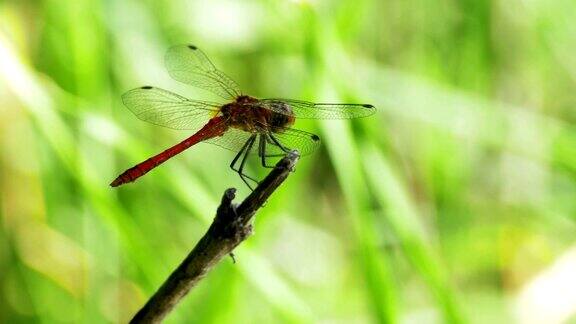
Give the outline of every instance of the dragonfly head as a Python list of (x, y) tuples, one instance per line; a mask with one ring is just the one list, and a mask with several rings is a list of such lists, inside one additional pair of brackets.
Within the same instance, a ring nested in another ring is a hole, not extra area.
[(274, 127), (278, 127), (282, 128), (291, 126), (294, 122), (294, 114), (292, 109), (290, 105), (282, 101), (272, 101), (268, 103), (269, 109), (271, 111), (271, 115), (269, 121), (270, 125)]

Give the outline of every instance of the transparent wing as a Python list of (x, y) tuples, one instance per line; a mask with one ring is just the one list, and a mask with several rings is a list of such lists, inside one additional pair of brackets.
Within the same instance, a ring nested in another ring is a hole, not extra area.
[(320, 143), (320, 139), (317, 135), (296, 129), (286, 128), (276, 132), (270, 132), (265, 144), (265, 152), (267, 156), (282, 156), (286, 154), (285, 149), (292, 150), (297, 149), (301, 156), (309, 155), (319, 147)]
[(128, 91), (122, 95), (123, 104), (140, 119), (158, 125), (174, 129), (187, 129), (194, 130), (199, 129), (207, 123), (207, 121), (219, 112), (220, 104), (206, 101), (201, 101), (191, 100), (171, 92), (158, 88), (149, 86), (145, 86)]
[[(314, 134), (290, 128), (286, 128), (279, 132), (272, 132), (268, 135), (263, 133), (259, 135), (250, 152), (251, 155), (255, 154), (259, 154), (259, 146), (260, 141), (265, 140), (265, 155), (268, 157), (274, 157), (283, 156), (287, 153), (282, 149), (290, 150), (297, 149), (302, 157), (315, 151), (320, 144), (320, 138)], [(206, 140), (205, 142), (213, 144), (238, 153), (253, 133), (234, 128), (229, 128), (223, 135)]]
[[(346, 119), (364, 117), (374, 114), (376, 110), (374, 106), (369, 104), (350, 104), (314, 103), (305, 101), (288, 99), (261, 99), (256, 104), (276, 112), (287, 115), (290, 115), (289, 110), (295, 117), (303, 119)], [(286, 109), (288, 107), (291, 109)]]
[[(226, 132), (221, 136), (211, 138), (205, 141), (204, 142), (216, 145), (221, 147), (235, 152), (239, 152), (252, 134), (251, 133), (234, 128), (228, 128)], [(251, 152), (255, 154), (254, 147)]]
[(238, 85), (230, 78), (216, 68), (202, 51), (193, 45), (177, 45), (168, 50), (165, 57), (165, 63), (168, 71), (172, 78), (178, 81), (185, 83), (210, 91), (219, 96), (225, 99), (233, 99), (241, 94)]

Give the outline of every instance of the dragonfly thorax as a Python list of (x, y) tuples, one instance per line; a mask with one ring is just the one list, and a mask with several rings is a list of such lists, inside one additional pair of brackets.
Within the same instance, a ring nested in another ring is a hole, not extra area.
[(276, 132), (280, 132), (284, 129), (291, 126), (294, 122), (294, 116), (290, 105), (281, 101), (263, 101), (247, 96), (239, 96), (236, 101), (223, 106), (221, 110), (223, 117), (229, 121), (230, 126), (250, 132), (265, 132), (269, 131)]

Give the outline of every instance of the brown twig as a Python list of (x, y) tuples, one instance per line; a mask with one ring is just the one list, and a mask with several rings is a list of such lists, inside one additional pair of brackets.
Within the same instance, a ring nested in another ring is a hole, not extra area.
[(148, 301), (129, 323), (159, 323), (173, 308), (203, 277), (208, 271), (224, 257), (232, 253), (233, 249), (248, 237), (252, 231), (251, 220), (256, 212), (287, 177), (293, 169), (299, 158), (298, 151), (292, 151), (276, 164), (275, 168), (262, 180), (252, 193), (237, 207), (233, 205), (232, 201), (235, 197), (235, 188), (230, 188), (225, 191), (213, 222), (206, 233), (183, 261), (172, 273), (158, 290)]

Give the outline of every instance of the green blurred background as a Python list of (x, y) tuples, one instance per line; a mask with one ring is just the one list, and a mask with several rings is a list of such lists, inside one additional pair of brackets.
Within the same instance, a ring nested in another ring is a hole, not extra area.
[[(170, 273), (207, 229), (224, 188), (239, 187), (238, 201), (249, 192), (228, 166), (234, 154), (207, 143), (194, 147), (130, 185), (114, 189), (107, 185), (122, 171), (190, 135), (139, 121), (121, 104), (121, 93), (144, 84), (158, 86), (191, 98), (211, 100), (212, 95), (171, 80), (163, 66), (163, 54), (173, 44), (194, 43), (249, 94), (261, 97), (286, 97), (317, 101), (372, 103), (379, 109), (375, 116), (355, 121), (302, 121), (297, 127), (320, 135), (324, 143), (317, 153), (301, 160), (295, 172), (257, 215), (255, 235), (236, 250), (237, 264), (227, 258), (167, 317), (167, 323), (554, 323), (576, 321), (576, 5), (573, 0), (429, 1), (418, 0), (290, 1), (189, 1), (3, 0), (0, 9), (0, 323), (81, 323), (126, 322)], [(257, 161), (252, 161), (249, 173), (264, 175)]]

